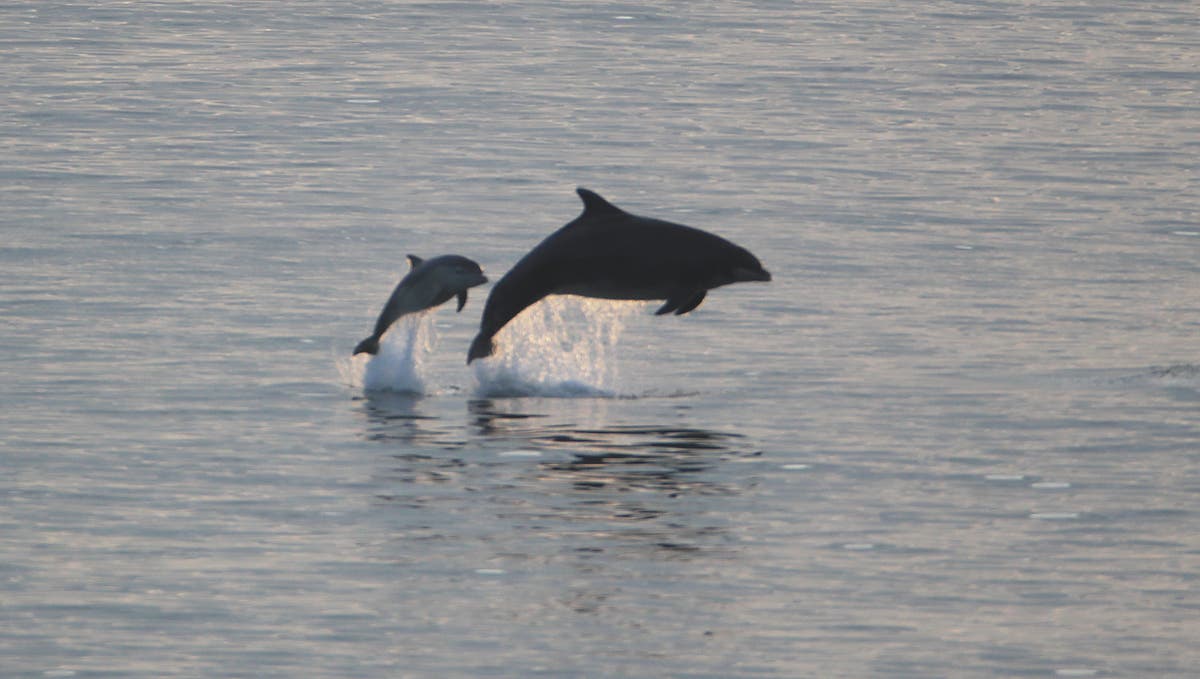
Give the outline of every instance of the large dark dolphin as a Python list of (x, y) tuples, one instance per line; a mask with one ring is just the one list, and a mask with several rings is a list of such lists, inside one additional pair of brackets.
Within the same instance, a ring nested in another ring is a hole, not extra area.
[(378, 354), (380, 338), (395, 321), (404, 315), (437, 306), (456, 296), (458, 300), (457, 310), (461, 311), (467, 301), (467, 289), (488, 282), (479, 265), (470, 259), (457, 255), (443, 255), (427, 260), (408, 254), (411, 270), (399, 282), (378, 318), (372, 335), (358, 344), (353, 353)]
[(498, 281), (489, 294), (478, 333), (469, 350), (467, 363), (494, 353), (493, 336), (522, 310), (549, 295), (566, 294), (617, 300), (666, 300), (655, 314), (684, 314), (696, 308), (704, 299), (707, 290), (741, 281), (771, 281), (771, 276), (749, 251), (713, 234), (698, 229), (661, 220), (629, 214), (588, 189), (576, 189), (584, 204), (583, 214), (543, 240)]

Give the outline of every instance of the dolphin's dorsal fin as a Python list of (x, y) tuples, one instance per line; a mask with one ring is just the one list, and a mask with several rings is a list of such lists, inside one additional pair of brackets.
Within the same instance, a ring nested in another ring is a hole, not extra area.
[(588, 189), (579, 186), (576, 191), (584, 203), (584, 215), (624, 214), (624, 211), (609, 202), (598, 194)]
[(410, 270), (414, 269), (424, 262), (423, 258), (412, 254), (405, 255), (410, 263)]

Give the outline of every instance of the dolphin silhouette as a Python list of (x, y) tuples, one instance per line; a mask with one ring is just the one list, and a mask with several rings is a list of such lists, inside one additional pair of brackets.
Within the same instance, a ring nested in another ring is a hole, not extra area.
[(458, 301), (457, 310), (461, 311), (467, 301), (467, 289), (488, 282), (479, 265), (471, 259), (457, 255), (444, 255), (425, 260), (409, 253), (410, 270), (397, 285), (379, 316), (372, 335), (361, 341), (354, 350), (355, 355), (361, 353), (378, 354), (380, 338), (396, 320), (405, 315), (437, 306), (456, 296)]
[(627, 213), (586, 188), (576, 189), (585, 206), (582, 214), (543, 240), (514, 265), (491, 289), (484, 309), (479, 332), (470, 346), (467, 363), (494, 353), (494, 335), (524, 309), (549, 295), (566, 294), (617, 300), (666, 300), (655, 314), (684, 314), (696, 308), (704, 299), (708, 290), (735, 282), (772, 280), (770, 275), (749, 251), (713, 234), (692, 227)]

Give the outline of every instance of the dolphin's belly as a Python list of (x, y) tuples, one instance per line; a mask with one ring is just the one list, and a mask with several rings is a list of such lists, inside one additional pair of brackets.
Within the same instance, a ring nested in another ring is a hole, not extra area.
[(558, 287), (557, 293), (604, 299), (621, 300), (658, 300), (665, 299), (679, 289), (677, 281), (666, 282), (626, 281), (595, 279), (578, 281)]

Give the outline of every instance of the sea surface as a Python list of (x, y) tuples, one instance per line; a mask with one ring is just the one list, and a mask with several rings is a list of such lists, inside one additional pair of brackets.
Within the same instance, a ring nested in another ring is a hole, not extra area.
[[(1197, 677), (1200, 671), (1200, 4), (1185, 2), (591, 2), (63, 2), (51, 0), (0, 5), (0, 677), (692, 677)], [(407, 266), (405, 255), (463, 254), (481, 263), (494, 282), (539, 240), (580, 213), (575, 187), (589, 187), (628, 211), (709, 229), (754, 251), (775, 279), (720, 288), (688, 315), (653, 317), (654, 304), (554, 298), (530, 309), (499, 336), (499, 355), (467, 366), (464, 360), (490, 285), (475, 289), (461, 314), (450, 304), (397, 323), (378, 358), (350, 357)]]

